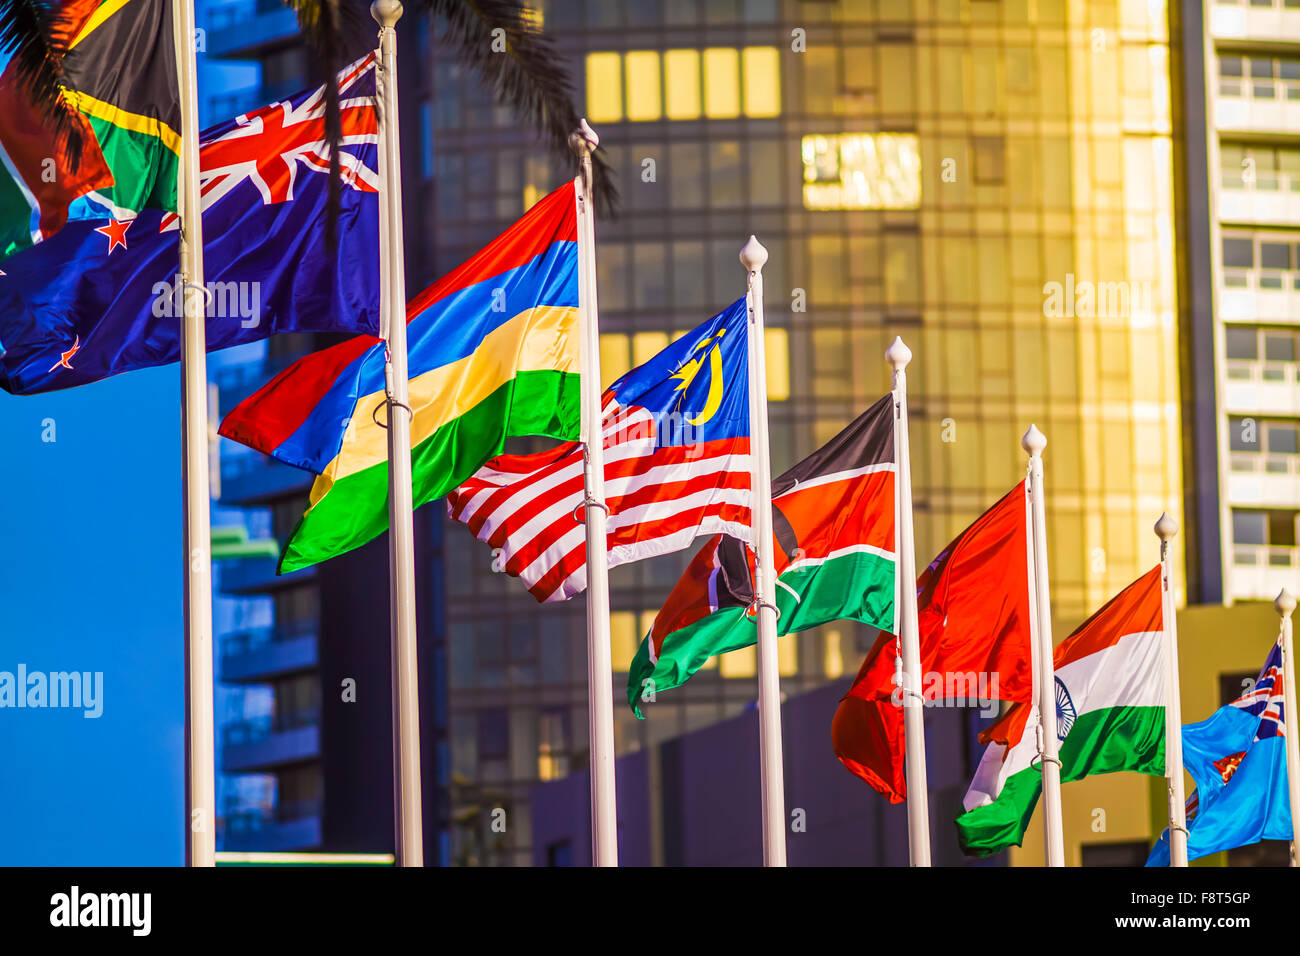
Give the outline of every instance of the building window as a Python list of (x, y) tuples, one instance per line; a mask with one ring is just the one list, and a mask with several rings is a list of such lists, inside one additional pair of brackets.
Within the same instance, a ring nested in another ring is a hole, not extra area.
[(1300, 59), (1284, 57), (1273, 57), (1222, 55), (1219, 59), (1219, 95), (1228, 98), (1247, 98), (1257, 100), (1300, 100)]
[(1220, 150), (1221, 183), (1224, 189), (1281, 192), (1300, 191), (1300, 148), (1234, 143), (1222, 143)]
[(705, 49), (635, 50), (622, 53), (604, 51), (588, 53), (586, 60), (587, 116), (594, 122), (677, 120), (775, 117), (781, 113), (780, 64), (778, 48), (772, 46), (754, 46), (742, 48), (714, 47)]
[(1144, 865), (1150, 851), (1147, 841), (1131, 841), (1085, 844), (1081, 846), (1081, 865), (1085, 867), (1136, 867)]
[(573, 867), (573, 851), (572, 840), (565, 839), (548, 844), (546, 851), (547, 867)]
[(846, 133), (804, 136), (802, 142), (804, 207), (816, 210), (843, 209), (914, 209), (919, 207), (921, 191), (921, 165), (918, 136), (907, 133)]
[(1247, 566), (1292, 567), (1297, 538), (1296, 527), (1297, 512), (1293, 510), (1262, 510), (1232, 509), (1232, 524), (1235, 564)]
[(1226, 233), (1221, 241), (1225, 288), (1256, 289), (1263, 291), (1300, 290), (1300, 243), (1294, 242), (1294, 235), (1280, 234), (1245, 235)]

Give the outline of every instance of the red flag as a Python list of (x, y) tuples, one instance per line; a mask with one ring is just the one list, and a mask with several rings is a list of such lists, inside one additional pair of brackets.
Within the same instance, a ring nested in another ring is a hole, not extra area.
[[(959, 697), (1031, 702), (1033, 692), (1028, 569), (1028, 526), (1025, 482), (1021, 482), (947, 546), (917, 580), (922, 694), (927, 702)], [(895, 678), (899, 644), (894, 634), (882, 633), (866, 658), (852, 686), (839, 705), (832, 724), (832, 744), (839, 759), (850, 770), (897, 804), (905, 798), (902, 698)]]

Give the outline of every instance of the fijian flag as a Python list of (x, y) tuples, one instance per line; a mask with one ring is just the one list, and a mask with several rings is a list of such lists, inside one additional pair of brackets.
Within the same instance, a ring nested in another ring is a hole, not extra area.
[[(285, 332), (310, 331), (376, 334), (379, 306), (377, 131), (375, 58), (372, 53), (340, 72), (342, 193), (337, 248), (329, 255), (325, 242), (330, 161), (325, 129), (324, 87), (225, 122), (203, 134), (200, 159), (207, 303), (206, 348), (216, 350)], [(15, 394), (49, 391), (93, 382), (118, 373), (178, 361), (180, 354), (181, 300), (177, 216), (150, 207), (130, 217), (73, 221), (39, 243), (6, 259), (0, 269), (0, 387)]]
[[(777, 580), (778, 634), (785, 635), (840, 619), (854, 620), (893, 632), (896, 582), (895, 455), (893, 396), (887, 394), (823, 447), (773, 482), (773, 518)], [(717, 535), (696, 555), (661, 609), (629, 668), (628, 701), (639, 717), (642, 703), (664, 691), (681, 685), (715, 655), (752, 645), (756, 640), (752, 550), (734, 538)]]

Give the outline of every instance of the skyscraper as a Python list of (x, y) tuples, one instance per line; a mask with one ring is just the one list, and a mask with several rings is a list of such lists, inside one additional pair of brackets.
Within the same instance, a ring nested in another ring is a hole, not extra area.
[[(642, 2), (574, 0), (545, 4), (537, 14), (579, 73), (583, 107), (618, 175), (622, 213), (597, 225), (603, 377), (608, 381), (745, 292), (737, 252), (751, 231), (767, 246), (768, 369), (775, 474), (813, 450), (889, 387), (883, 351), (896, 333), (909, 342), (918, 553), (927, 559), (1025, 473), (1019, 437), (1033, 421), (1045, 432), (1054, 611), (1061, 635), (1157, 560), (1151, 525), (1161, 511), (1182, 509), (1169, 26), (1166, 4), (1011, 0)], [(517, 583), (490, 572), (490, 555), (458, 527), (446, 536), (453, 858), (526, 863), (531, 838), (521, 823), (530, 785), (582, 766), (587, 758), (583, 605), (539, 608)], [(471, 252), (571, 171), (554, 167), (436, 42), (421, 62), (422, 177), (407, 179), (408, 233), (423, 245), (418, 267), (441, 272)], [(619, 703), (617, 745), (625, 753), (736, 714), (755, 699), (753, 651), (727, 654), (678, 690), (661, 695), (640, 723)], [(622, 671), (689, 553), (616, 569), (611, 579), (615, 668)], [(792, 694), (853, 671), (871, 640), (863, 627), (837, 624), (781, 640), (782, 688)], [(490, 827), (493, 806), (507, 809), (505, 833)]]
[(1196, 458), (1198, 522), (1205, 530), (1195, 572), (1204, 601), (1272, 600), (1283, 585), (1294, 589), (1299, 557), (1296, 516), (1300, 515), (1300, 406), (1297, 402), (1297, 341), (1295, 323), (1300, 315), (1300, 173), (1300, 8), (1289, 0), (1212, 1), (1189, 6), (1182, 33), (1188, 206), (1186, 254), (1193, 291), (1189, 343), (1196, 385), (1189, 431)]

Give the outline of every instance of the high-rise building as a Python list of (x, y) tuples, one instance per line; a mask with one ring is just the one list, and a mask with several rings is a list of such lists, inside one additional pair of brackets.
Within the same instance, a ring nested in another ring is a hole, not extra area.
[(1182, 32), (1183, 95), (1187, 129), (1184, 169), (1188, 198), (1185, 251), (1191, 288), (1188, 346), (1194, 384), (1188, 430), (1195, 457), (1196, 522), (1203, 530), (1203, 541), (1188, 570), (1204, 601), (1272, 600), (1283, 586), (1294, 589), (1300, 558), (1296, 527), (1300, 509), (1300, 416), (1296, 322), (1300, 320), (1300, 160), (1300, 6), (1290, 0), (1209, 0), (1187, 6)]
[[(569, 0), (539, 5), (538, 16), (578, 72), (583, 107), (618, 175), (622, 213), (597, 225), (603, 376), (606, 382), (744, 293), (738, 250), (754, 232), (772, 253), (765, 271), (774, 473), (811, 452), (889, 387), (883, 351), (897, 333), (915, 350), (910, 376), (918, 553), (927, 559), (1024, 475), (1020, 436), (1033, 421), (1047, 434), (1046, 469), (1054, 610), (1058, 637), (1158, 560), (1152, 524), (1161, 511), (1182, 512), (1179, 368), (1168, 8), (1164, 3), (1057, 0), (738, 0), (717, 2)], [(453, 859), (528, 863), (530, 786), (584, 766), (587, 731), (583, 602), (540, 609), (517, 583), (491, 572), (487, 550), (453, 526), (446, 535)], [(422, 177), (407, 179), (408, 234), (424, 244), (418, 265), (432, 277), (465, 257), (566, 176), (436, 41), (421, 58)], [(739, 713), (756, 698), (753, 650), (726, 655), (651, 706), (643, 723), (617, 702), (618, 750), (628, 753)], [(792, 696), (853, 672), (872, 639), (865, 627), (840, 623), (781, 640), (782, 688)], [(689, 553), (614, 569), (611, 579), (615, 668), (622, 672)], [(508, 810), (504, 834), (491, 827), (494, 806)]]

